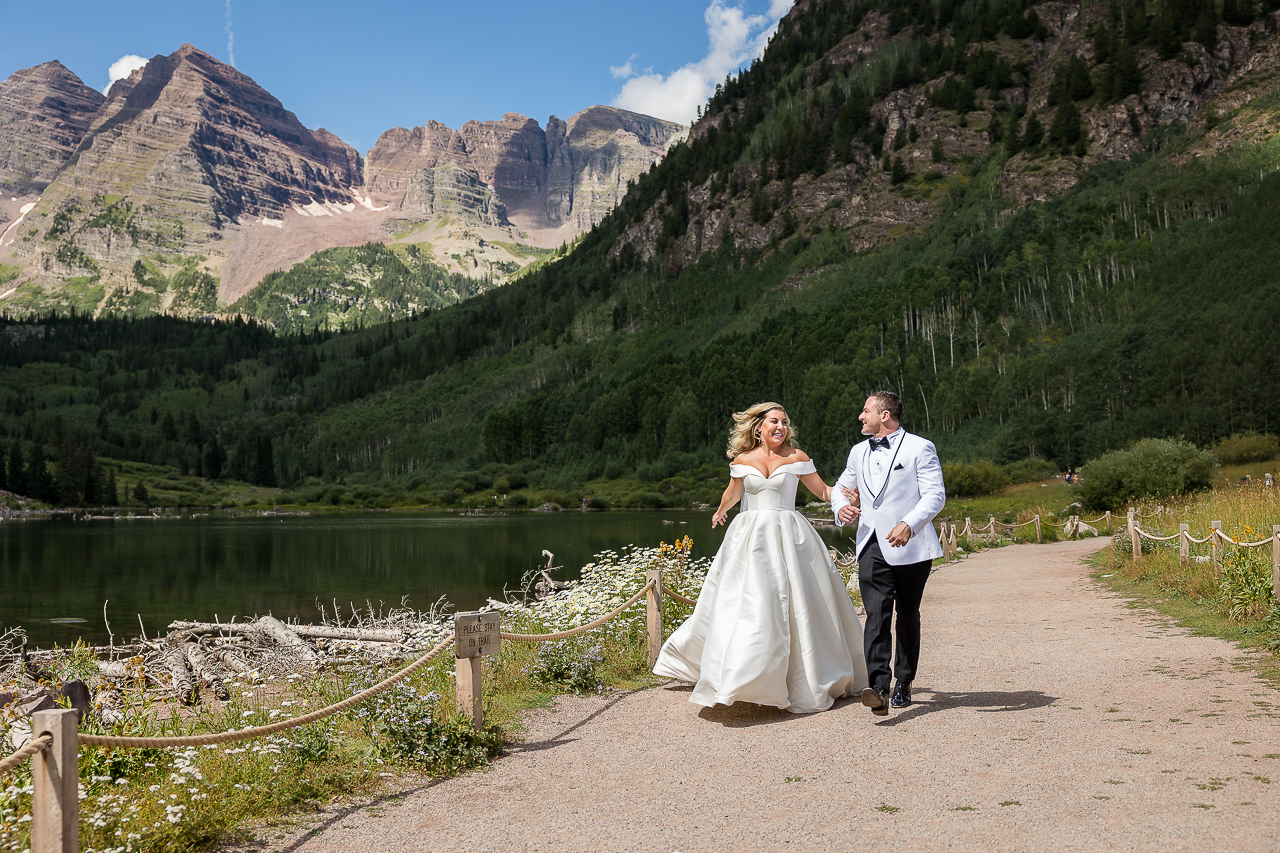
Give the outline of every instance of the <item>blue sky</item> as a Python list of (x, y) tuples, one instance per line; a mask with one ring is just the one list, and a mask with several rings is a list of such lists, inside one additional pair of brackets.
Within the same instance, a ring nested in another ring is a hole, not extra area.
[(644, 4), (553, 0), (544, 3), (371, 0), (347, 4), (323, 0), (158, 0), (39, 3), (0, 0), (0, 18), (7, 33), (0, 51), (0, 76), (56, 58), (100, 92), (110, 83), (109, 69), (123, 57), (169, 54), (187, 42), (250, 75), (311, 128), (325, 127), (365, 154), (385, 129), (421, 125), (431, 118), (457, 129), (464, 121), (499, 119), (505, 111), (522, 113), (544, 124), (551, 114), (564, 118), (593, 104), (612, 104), (687, 124), (724, 74), (751, 61), (793, 0), (650, 0)]

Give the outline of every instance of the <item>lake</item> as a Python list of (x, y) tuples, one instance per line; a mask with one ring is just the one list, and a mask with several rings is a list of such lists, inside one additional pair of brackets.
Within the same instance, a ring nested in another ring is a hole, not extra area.
[[(67, 516), (0, 522), (0, 628), (24, 627), (34, 647), (73, 643), (78, 637), (99, 645), (108, 642), (103, 606), (117, 642), (139, 635), (139, 616), (149, 637), (163, 632), (173, 620), (212, 621), (266, 614), (312, 622), (319, 621), (318, 600), (332, 610), (335, 599), (349, 617), (351, 605), (397, 606), (405, 596), (410, 606), (424, 610), (443, 595), (461, 610), (476, 609), (505, 589), (517, 589), (524, 572), (545, 564), (542, 549), (555, 553), (556, 579), (571, 579), (596, 553), (629, 545), (654, 546), (689, 534), (694, 541), (694, 557), (714, 555), (726, 528), (712, 529), (710, 511), (569, 512), (466, 516), (456, 513), (349, 513), (300, 516), (213, 513), (154, 519), (107, 519), (76, 521)], [(853, 541), (831, 527), (820, 530), (825, 541), (847, 551)]]

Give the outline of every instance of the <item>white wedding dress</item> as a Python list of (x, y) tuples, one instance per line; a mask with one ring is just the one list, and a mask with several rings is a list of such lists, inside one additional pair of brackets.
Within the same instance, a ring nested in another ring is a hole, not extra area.
[(816, 471), (812, 461), (782, 464), (769, 478), (750, 465), (731, 464), (730, 475), (743, 478), (742, 508), (728, 527), (723, 542), (709, 570), (694, 611), (664, 644), (654, 669), (655, 674), (695, 683), (690, 701), (705, 706), (746, 702), (778, 707), (794, 713), (809, 713), (829, 709), (838, 697), (859, 694), (868, 684), (860, 621), (839, 572), (813, 526), (794, 508), (799, 477)]

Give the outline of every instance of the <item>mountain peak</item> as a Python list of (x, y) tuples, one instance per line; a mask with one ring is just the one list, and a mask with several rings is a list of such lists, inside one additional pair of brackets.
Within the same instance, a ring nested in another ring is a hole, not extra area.
[(18, 71), (0, 84), (0, 138), (5, 141), (0, 147), (0, 186), (6, 193), (25, 194), (41, 191), (69, 159), (105, 99), (100, 93), (84, 84), (80, 78), (55, 59), (36, 66)]

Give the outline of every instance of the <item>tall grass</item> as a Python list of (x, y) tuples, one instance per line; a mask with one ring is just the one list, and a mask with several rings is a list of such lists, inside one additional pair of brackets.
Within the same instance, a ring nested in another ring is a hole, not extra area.
[[(1214, 567), (1209, 543), (1190, 545), (1190, 563), (1182, 566), (1177, 539), (1166, 543), (1142, 540), (1142, 559), (1133, 562), (1128, 537), (1120, 536), (1113, 551), (1104, 558), (1108, 566), (1133, 579), (1148, 583), (1161, 593), (1188, 598), (1234, 622), (1258, 626), (1260, 630), (1280, 637), (1280, 616), (1272, 587), (1273, 556), (1270, 543), (1256, 548), (1243, 548), (1227, 543), (1223, 549), (1221, 570)], [(1142, 530), (1159, 535), (1176, 535), (1180, 524), (1187, 523), (1191, 537), (1206, 538), (1214, 521), (1220, 521), (1223, 534), (1241, 542), (1257, 542), (1270, 538), (1273, 524), (1280, 523), (1280, 491), (1275, 489), (1234, 487), (1214, 490), (1160, 504), (1152, 502), (1140, 505)]]

